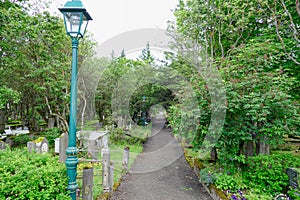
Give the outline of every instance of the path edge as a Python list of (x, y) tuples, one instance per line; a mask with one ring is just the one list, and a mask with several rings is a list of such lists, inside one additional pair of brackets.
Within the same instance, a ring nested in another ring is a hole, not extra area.
[(204, 184), (200, 181), (201, 177), (200, 176), (200, 170), (205, 168), (203, 164), (196, 158), (192, 157), (193, 156), (188, 155), (188, 151), (186, 150), (186, 146), (187, 146), (180, 136), (176, 135), (174, 135), (174, 136), (181, 145), (181, 147), (184, 153), (184, 156), (190, 167), (191, 167), (198, 178), (201, 184), (205, 189), (211, 197), (214, 200), (229, 200), (223, 193), (222, 191), (218, 189), (215, 185), (212, 184), (208, 186)]

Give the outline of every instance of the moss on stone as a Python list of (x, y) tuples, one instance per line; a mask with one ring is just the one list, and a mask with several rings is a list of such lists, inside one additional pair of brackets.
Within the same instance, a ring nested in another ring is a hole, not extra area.
[(197, 158), (194, 158), (194, 166), (197, 166), (199, 169), (200, 170), (205, 168), (204, 164)]
[(121, 184), (121, 180), (119, 181), (115, 183), (114, 183), (113, 187), (113, 191), (116, 191), (120, 185)]
[(44, 137), (40, 137), (35, 140), (31, 142), (38, 143), (42, 142), (45, 138), (46, 137)]
[(111, 193), (104, 193), (98, 198), (96, 199), (98, 200), (107, 200), (111, 197)]
[(228, 197), (223, 193), (224, 192), (220, 190), (214, 185), (210, 185), (209, 188), (210, 191), (214, 190), (214, 191), (218, 197), (222, 200), (228, 200)]

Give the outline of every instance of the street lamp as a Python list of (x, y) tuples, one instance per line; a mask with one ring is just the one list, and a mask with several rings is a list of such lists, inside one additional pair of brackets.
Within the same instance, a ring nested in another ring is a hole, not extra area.
[(145, 127), (146, 123), (146, 112), (145, 108), (146, 96), (143, 96), (143, 102), (142, 117), (142, 122), (143, 120), (142, 124), (143, 122), (142, 126)]
[(93, 20), (89, 14), (84, 7), (80, 0), (73, 0), (66, 3), (63, 8), (59, 8), (64, 17), (64, 21), (66, 29), (67, 34), (71, 37), (72, 43), (72, 65), (71, 80), (70, 103), (69, 131), (68, 146), (66, 152), (67, 157), (66, 161), (67, 173), (69, 179), (68, 182), (68, 189), (73, 200), (76, 200), (76, 191), (78, 187), (76, 180), (78, 159), (77, 157), (76, 136), (76, 126), (77, 104), (77, 74), (78, 68), (77, 64), (78, 60), (78, 46), (80, 38), (83, 38), (87, 25), (89, 20)]

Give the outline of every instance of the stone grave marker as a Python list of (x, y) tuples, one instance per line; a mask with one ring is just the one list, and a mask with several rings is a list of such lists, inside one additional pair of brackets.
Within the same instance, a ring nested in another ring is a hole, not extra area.
[(300, 169), (298, 168), (288, 168), (287, 170), (287, 174), (289, 178), (289, 184), (291, 188), (295, 189), (299, 189), (300, 175)]
[(12, 138), (11, 140), (8, 136), (5, 141), (6, 144), (11, 148), (13, 144)]
[(77, 134), (81, 135), (81, 141), (82, 139), (84, 144), (83, 145), (85, 149), (86, 147), (89, 154), (90, 156), (91, 154), (92, 159), (94, 159), (98, 160), (98, 152), (102, 151), (100, 150), (106, 147), (108, 148), (108, 141), (107, 137), (108, 131), (81, 131)]
[(49, 151), (49, 144), (48, 140), (44, 137), (39, 137), (39, 138), (33, 141), (27, 142), (27, 147), (29, 152), (35, 151), (39, 153), (48, 153)]
[(60, 138), (56, 138), (55, 141), (55, 151), (54, 152), (58, 154), (59, 152), (59, 146)]
[(0, 142), (0, 150), (6, 150), (7, 148), (7, 144), (5, 142), (1, 141)]
[(68, 134), (66, 133), (64, 133), (60, 136), (59, 141), (59, 161), (64, 162), (65, 162), (66, 158), (67, 158), (66, 151), (66, 150), (68, 146)]

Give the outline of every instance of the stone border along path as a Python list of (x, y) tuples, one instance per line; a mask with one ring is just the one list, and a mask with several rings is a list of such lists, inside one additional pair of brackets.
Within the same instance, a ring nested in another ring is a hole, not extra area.
[(143, 152), (139, 155), (132, 166), (131, 171), (123, 177), (123, 179), (120, 185), (116, 191), (114, 191), (110, 200), (210, 200), (212, 199), (204, 188), (199, 182), (197, 177), (186, 161), (180, 144), (173, 137), (170, 129), (164, 127), (165, 119), (161, 114), (153, 121), (152, 135), (145, 144)]

